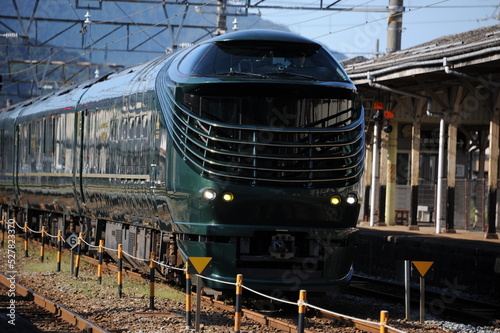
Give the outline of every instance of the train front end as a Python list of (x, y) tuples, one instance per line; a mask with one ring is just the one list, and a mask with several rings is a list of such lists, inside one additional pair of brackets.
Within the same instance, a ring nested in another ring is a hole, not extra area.
[[(166, 181), (168, 202), (179, 249), (185, 259), (189, 257), (212, 257), (211, 278), (233, 283), (237, 274), (243, 274), (245, 285), (261, 290), (292, 291), (302, 289), (310, 291), (326, 291), (345, 285), (350, 279), (355, 248), (355, 233), (360, 204), (358, 200), (359, 183), (364, 163), (364, 122), (363, 109), (354, 86), (341, 67), (321, 45), (299, 36), (274, 31), (244, 31), (219, 37), (180, 53), (161, 71), (157, 85), (157, 92), (168, 132)], [(208, 281), (214, 289), (227, 288), (224, 284)]]

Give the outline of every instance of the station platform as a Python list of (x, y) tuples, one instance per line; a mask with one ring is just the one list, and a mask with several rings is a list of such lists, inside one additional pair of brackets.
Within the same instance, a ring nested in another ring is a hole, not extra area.
[(486, 238), (486, 232), (481, 230), (478, 228), (471, 230), (455, 229), (455, 233), (448, 233), (441, 227), (441, 233), (437, 234), (435, 226), (431, 224), (427, 223), (418, 225), (418, 230), (412, 230), (407, 226), (403, 225), (399, 225), (379, 226), (370, 227), (368, 222), (358, 222), (358, 228), (363, 228), (379, 230), (384, 230), (398, 232), (405, 232), (418, 235), (424, 235), (440, 237), (444, 237), (454, 239), (474, 240), (491, 242), (500, 244), (500, 232), (496, 232), (498, 238), (494, 239)]
[[(485, 239), (485, 232), (478, 230), (456, 230), (456, 233), (444, 233), (436, 234), (434, 226), (419, 226), (419, 230), (409, 230), (408, 226), (378, 226), (370, 227), (362, 223), (358, 225), (357, 242), (357, 250), (354, 265), (355, 273), (398, 282), (404, 283), (404, 260), (433, 262), (430, 272), (426, 276), (426, 286), (449, 290), (452, 293), (458, 293), (483, 298), (500, 305), (500, 239)], [(419, 276), (417, 272), (413, 272), (412, 281), (418, 282)]]

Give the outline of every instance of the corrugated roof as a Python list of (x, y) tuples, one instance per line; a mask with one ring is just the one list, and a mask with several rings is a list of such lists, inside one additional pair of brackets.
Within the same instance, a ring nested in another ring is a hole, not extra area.
[(462, 33), (441, 37), (425, 43), (403, 50), (392, 53), (375, 59), (354, 63), (344, 63), (344, 67), (350, 76), (359, 73), (364, 73), (396, 65), (400, 66), (405, 64), (418, 63), (421, 65), (427, 61), (431, 64), (433, 60), (441, 61), (444, 57), (451, 58), (459, 56), (462, 58), (467, 55), (471, 57), (477, 56), (476, 52), (480, 50), (483, 54), (489, 51), (499, 53), (500, 41), (500, 24), (469, 31)]

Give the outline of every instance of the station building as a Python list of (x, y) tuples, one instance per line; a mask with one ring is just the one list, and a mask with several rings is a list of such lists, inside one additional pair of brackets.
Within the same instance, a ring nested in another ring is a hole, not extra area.
[(366, 113), (366, 130), (367, 152), (365, 170), (363, 204), (360, 219), (371, 225), (386, 225), (401, 224), (417, 230), (421, 225), (433, 225), (437, 233), (452, 233), (459, 229), (483, 231), (486, 238), (499, 238), (496, 230), (500, 216), (498, 205), (500, 197), (497, 193), (499, 178), (500, 86), (500, 24), (463, 33), (442, 37), (414, 47), (398, 51), (373, 59), (349, 59), (342, 64), (362, 95)]

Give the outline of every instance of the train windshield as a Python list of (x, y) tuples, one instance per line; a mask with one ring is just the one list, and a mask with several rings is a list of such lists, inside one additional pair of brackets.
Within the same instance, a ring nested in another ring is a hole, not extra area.
[(240, 78), (300, 80), (350, 82), (347, 75), (338, 62), (319, 44), (307, 43), (285, 43), (262, 41), (225, 41), (212, 44), (201, 45), (188, 53), (180, 62), (178, 68), (181, 73), (193, 76), (236, 77)]

